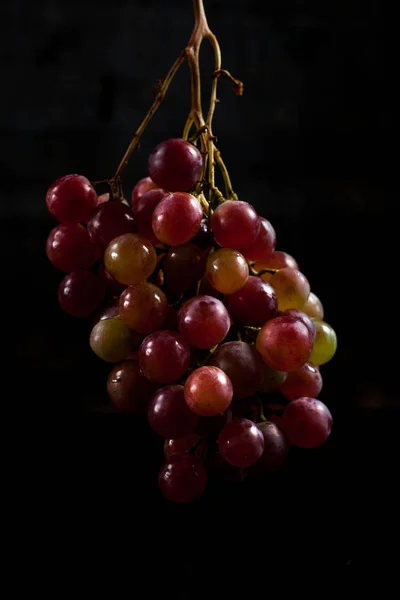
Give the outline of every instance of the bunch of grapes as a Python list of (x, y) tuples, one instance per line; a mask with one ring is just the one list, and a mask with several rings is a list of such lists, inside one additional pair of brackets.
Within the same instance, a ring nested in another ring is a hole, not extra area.
[(61, 308), (73, 317), (92, 319), (90, 346), (99, 359), (113, 364), (106, 384), (110, 400), (121, 412), (147, 417), (150, 427), (164, 439), (164, 462), (159, 474), (159, 487), (164, 497), (173, 502), (189, 502), (202, 494), (211, 475), (240, 481), (246, 474), (277, 472), (284, 464), (291, 446), (314, 448), (324, 443), (331, 432), (332, 417), (328, 408), (317, 398), (323, 388), (320, 367), (333, 357), (337, 343), (334, 329), (324, 321), (323, 307), (292, 255), (277, 250), (274, 226), (245, 201), (215, 197), (209, 205), (201, 190), (203, 157), (196, 145), (180, 138), (164, 141), (151, 153), (148, 163), (149, 176), (139, 181), (133, 189), (130, 204), (121, 195), (105, 194), (98, 196), (89, 180), (79, 175), (66, 175), (51, 185), (46, 196), (48, 210), (59, 222), (47, 239), (47, 256), (55, 267), (66, 274), (59, 286), (58, 298)]

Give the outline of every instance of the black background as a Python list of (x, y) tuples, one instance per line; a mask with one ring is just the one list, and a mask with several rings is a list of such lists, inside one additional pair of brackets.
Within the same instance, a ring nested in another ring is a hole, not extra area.
[[(64, 174), (78, 172), (95, 181), (110, 176), (152, 101), (153, 85), (163, 78), (190, 35), (193, 20), (190, 0), (66, 2), (59, 0), (2, 3), (1, 183), (1, 233), (6, 267), (4, 329), (11, 332), (11, 365), (6, 375), (12, 393), (5, 403), (20, 412), (13, 441), (23, 464), (23, 496), (29, 499), (29, 522), (37, 522), (38, 506), (44, 521), (54, 523), (54, 543), (62, 541), (71, 521), (77, 525), (76, 548), (84, 536), (102, 536), (110, 526), (128, 541), (129, 553), (138, 548), (149, 569), (164, 588), (189, 600), (212, 578), (259, 581), (282, 566), (289, 571), (299, 565), (321, 570), (330, 577), (379, 570), (388, 566), (387, 542), (397, 519), (392, 509), (398, 411), (395, 334), (398, 295), (392, 262), (396, 255), (397, 222), (394, 204), (391, 145), (394, 134), (394, 101), (388, 90), (384, 58), (385, 25), (383, 4), (355, 0), (328, 2), (281, 0), (205, 0), (209, 22), (221, 43), (224, 66), (245, 83), (244, 97), (235, 96), (228, 81), (221, 79), (214, 129), (240, 199), (249, 201), (276, 226), (279, 248), (294, 255), (325, 307), (326, 319), (338, 331), (338, 354), (323, 370), (325, 385), (320, 397), (331, 409), (336, 423), (328, 443), (315, 451), (294, 452), (285, 473), (273, 480), (250, 481), (233, 488), (211, 489), (201, 501), (185, 507), (167, 506), (158, 495), (156, 480), (162, 445), (142, 424), (107, 412), (108, 402), (104, 385), (108, 367), (100, 364), (87, 345), (90, 324), (73, 321), (58, 309), (55, 292), (62, 275), (49, 265), (44, 253), (45, 239), (54, 222), (45, 210), (44, 196), (49, 183)], [(164, 138), (180, 136), (189, 108), (189, 77), (184, 64), (124, 174), (124, 189), (128, 198), (135, 181), (146, 175), (147, 154)], [(205, 42), (202, 54), (206, 101), (213, 55)], [(107, 561), (126, 553), (119, 543), (102, 557)], [(148, 530), (148, 552), (136, 541)], [(394, 322), (387, 322), (383, 312), (393, 309)], [(133, 578), (138, 577), (138, 563), (132, 560)]]

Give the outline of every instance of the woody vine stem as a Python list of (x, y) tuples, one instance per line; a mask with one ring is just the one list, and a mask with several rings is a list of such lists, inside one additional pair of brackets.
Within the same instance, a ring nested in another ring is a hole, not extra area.
[[(106, 181), (110, 185), (111, 197), (116, 198), (122, 197), (121, 174), (126, 167), (130, 157), (140, 141), (142, 135), (153, 116), (161, 104), (176, 73), (186, 59), (188, 63), (191, 77), (191, 109), (184, 128), (183, 138), (200, 144), (200, 150), (203, 156), (203, 170), (196, 191), (200, 196), (204, 208), (211, 214), (210, 206), (214, 198), (219, 202), (225, 199), (215, 184), (215, 165), (218, 164), (224, 181), (226, 199), (238, 199), (233, 190), (228, 171), (224, 163), (219, 150), (216, 145), (216, 138), (213, 134), (212, 124), (217, 98), (217, 91), (218, 79), (222, 74), (232, 81), (235, 93), (242, 96), (243, 90), (243, 84), (222, 67), (222, 60), (220, 47), (216, 37), (209, 27), (204, 9), (203, 0), (193, 0), (195, 19), (195, 24), (193, 32), (185, 49), (181, 52), (165, 78), (159, 85), (158, 91), (153, 103), (134, 135), (112, 178)], [(204, 118), (201, 102), (201, 81), (199, 59), (201, 43), (204, 39), (208, 39), (214, 51), (214, 67), (209, 108), (206, 118)], [(209, 191), (208, 203), (202, 192), (206, 185)], [(191, 139), (190, 133), (194, 125), (196, 130)]]

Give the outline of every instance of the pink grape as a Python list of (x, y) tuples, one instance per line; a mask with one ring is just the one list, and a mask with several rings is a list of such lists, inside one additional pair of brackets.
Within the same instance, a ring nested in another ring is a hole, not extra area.
[(290, 402), (285, 408), (282, 417), (281, 424), (292, 445), (302, 448), (314, 448), (324, 443), (330, 435), (332, 427), (332, 416), (327, 406), (320, 401), (313, 398), (303, 397)]
[(157, 389), (157, 385), (149, 381), (141, 374), (139, 364), (135, 361), (129, 360), (125, 360), (114, 366), (109, 375), (107, 383), (107, 388), (108, 394), (112, 402), (121, 412), (141, 416), (146, 414), (149, 401)]
[(275, 249), (276, 243), (276, 233), (272, 225), (267, 219), (260, 217), (260, 227), (258, 235), (250, 247), (241, 252), (248, 261), (253, 261), (264, 262), (270, 259)]
[(282, 429), (274, 423), (267, 421), (256, 424), (263, 436), (264, 440), (264, 447), (263, 452), (260, 458), (253, 466), (254, 471), (262, 473), (271, 473), (279, 471), (285, 462), (289, 451), (290, 445), (289, 441)]
[(247, 261), (239, 251), (229, 248), (220, 248), (208, 256), (206, 266), (206, 272), (208, 280), (215, 289), (224, 294), (231, 294), (236, 292), (242, 288), (247, 282), (249, 274), (249, 269)]
[(295, 309), (287, 309), (279, 314), (279, 316), (290, 316), (303, 322), (307, 327), (311, 337), (313, 343), (316, 336), (316, 328), (314, 323), (310, 317), (302, 311)]
[(143, 282), (141, 284), (130, 286), (122, 293), (119, 302), (119, 313), (122, 319), (127, 326), (142, 334), (148, 334), (160, 328), (166, 319), (168, 312), (168, 301), (164, 292), (158, 287), (148, 282)]
[(216, 298), (209, 296), (196, 296), (184, 303), (180, 309), (178, 315), (178, 322), (179, 330), (183, 338), (191, 345), (195, 347), (204, 349), (211, 348), (222, 341), (226, 336), (230, 327), (230, 318), (227, 310), (221, 301)]
[(244, 286), (238, 291), (232, 294), (227, 297), (227, 308), (233, 320), (239, 325), (262, 326), (269, 320), (277, 315), (277, 306), (278, 304), (275, 292), (271, 285), (261, 280), (261, 278), (250, 276)]
[(136, 227), (134, 218), (129, 207), (118, 201), (112, 201), (100, 205), (93, 211), (87, 225), (87, 229), (92, 242), (104, 250), (107, 245), (115, 238), (126, 233), (133, 233)]
[(46, 195), (46, 202), (48, 210), (57, 220), (66, 225), (75, 224), (86, 221), (90, 214), (97, 204), (97, 195), (89, 180), (86, 177), (76, 174), (67, 175), (55, 181), (49, 188)]
[[(277, 269), (288, 268), (299, 270), (298, 264), (294, 258), (289, 254), (285, 252), (279, 251), (275, 251), (267, 261), (258, 261), (254, 264), (254, 268), (257, 272), (265, 268), (274, 269), (279, 270)], [(270, 282), (273, 275), (268, 273), (262, 275), (262, 279), (265, 281)]]
[(181, 379), (188, 370), (190, 358), (190, 352), (189, 347), (179, 334), (168, 330), (159, 330), (147, 336), (140, 346), (139, 353), (139, 362), (141, 370), (145, 377), (151, 381), (163, 384), (172, 383)]
[(67, 272), (84, 270), (90, 267), (100, 258), (101, 250), (91, 242), (89, 235), (86, 229), (77, 223), (76, 225), (60, 225), (54, 228), (50, 233), (47, 240), (46, 247), (47, 255), (53, 266), (62, 271)]
[(197, 369), (192, 372), (187, 379), (184, 387), (185, 399), (190, 409), (198, 415), (207, 417), (215, 416), (226, 410), (232, 401), (233, 393), (232, 383), (228, 377), (221, 369), (211, 366), (205, 366)]
[(259, 233), (260, 227), (260, 219), (253, 207), (246, 202), (229, 200), (224, 202), (218, 206), (213, 215), (212, 220), (212, 228), (216, 242), (224, 247), (231, 248), (239, 250), (251, 247), (255, 241)]
[(190, 194), (180, 192), (176, 192), (165, 197), (156, 207), (153, 213), (152, 220), (152, 227), (157, 239), (166, 244), (172, 246), (177, 246), (189, 242), (198, 232), (203, 214), (201, 206), (198, 200)]
[(264, 361), (271, 367), (279, 371), (289, 372), (294, 371), (301, 367), (309, 359), (312, 349), (312, 342), (309, 331), (306, 325), (293, 317), (281, 316), (268, 321), (261, 329), (257, 337), (256, 346)]
[(148, 169), (151, 179), (162, 188), (171, 192), (185, 192), (195, 184), (199, 178), (201, 173), (203, 161), (200, 151), (192, 144), (180, 138), (174, 138), (162, 142), (156, 147), (150, 155), (148, 161)]
[(287, 399), (291, 401), (301, 397), (306, 397), (317, 398), (322, 389), (323, 381), (319, 368), (307, 362), (297, 370), (289, 373), (286, 379), (280, 388), (281, 394)]
[(264, 367), (264, 364), (254, 345), (239, 341), (232, 341), (221, 345), (214, 353), (209, 361), (209, 365), (217, 367), (226, 373), (232, 384), (234, 397), (237, 399), (247, 398), (256, 393), (261, 385)]
[(131, 198), (132, 210), (135, 215), (137, 204), (140, 198), (146, 193), (151, 190), (157, 189), (159, 186), (155, 183), (154, 183), (150, 177), (145, 177), (140, 180), (133, 188)]
[(160, 490), (163, 495), (167, 500), (178, 503), (183, 503), (193, 501), (203, 493), (207, 484), (207, 473), (201, 460), (199, 457), (186, 454), (172, 454), (166, 461), (159, 473), (158, 482)]
[(156, 188), (145, 193), (137, 200), (135, 212), (135, 217), (137, 224), (137, 230), (138, 234), (148, 239), (152, 244), (156, 245), (160, 243), (153, 231), (152, 224), (152, 220), (154, 211), (158, 204), (168, 195), (162, 190)]
[(105, 294), (105, 285), (103, 281), (94, 274), (88, 271), (79, 271), (68, 274), (61, 282), (58, 289), (58, 300), (62, 309), (73, 317), (83, 318), (88, 316), (100, 305), (104, 298)]
[(259, 428), (250, 420), (242, 418), (236, 418), (225, 425), (220, 434), (218, 440), (220, 453), (225, 460), (232, 465), (238, 467), (248, 467), (257, 462), (262, 455), (264, 446), (264, 440), (263, 435)]
[(163, 387), (156, 391), (151, 400), (148, 409), (148, 421), (153, 430), (159, 435), (165, 438), (179, 438), (187, 435), (193, 431), (198, 421), (198, 416), (190, 410), (185, 400), (183, 385), (169, 385)]

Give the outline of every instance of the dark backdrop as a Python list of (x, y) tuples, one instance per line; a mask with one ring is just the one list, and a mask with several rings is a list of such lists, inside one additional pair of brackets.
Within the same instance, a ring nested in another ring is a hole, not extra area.
[[(235, 96), (228, 81), (221, 81), (214, 128), (239, 197), (250, 202), (276, 226), (279, 248), (294, 255), (326, 308), (326, 320), (336, 328), (339, 343), (337, 355), (323, 370), (325, 385), (320, 397), (332, 410), (336, 424), (327, 445), (312, 452), (295, 453), (283, 476), (210, 492), (192, 507), (168, 507), (158, 496), (156, 478), (162, 444), (140, 423), (103, 412), (108, 405), (105, 387), (106, 368), (92, 355), (87, 342), (89, 326), (60, 313), (55, 291), (62, 276), (45, 260), (44, 243), (53, 222), (45, 211), (44, 197), (48, 184), (65, 173), (79, 172), (94, 180), (110, 176), (151, 103), (154, 83), (163, 77), (191, 34), (192, 20), (191, 0), (103, 0), (80, 2), (45, 0), (2, 3), (1, 179), (1, 232), (11, 284), (6, 285), (5, 327), (11, 326), (12, 366), (7, 375), (14, 393), (7, 403), (22, 408), (17, 430), (24, 449), (26, 493), (52, 514), (58, 526), (76, 510), (81, 517), (103, 527), (120, 519), (134, 532), (140, 522), (152, 527), (151, 541), (166, 554), (165, 573), (169, 569), (167, 541), (181, 536), (182, 551), (190, 556), (205, 544), (214, 561), (224, 559), (235, 568), (245, 556), (256, 562), (257, 578), (263, 576), (262, 565), (280, 566), (282, 553), (295, 564), (310, 559), (337, 575), (387, 561), (371, 534), (382, 527), (382, 514), (390, 514), (390, 469), (395, 460), (394, 433), (398, 416), (397, 389), (390, 374), (397, 366), (397, 354), (391, 351), (394, 328), (383, 320), (383, 310), (398, 303), (389, 269), (397, 228), (390, 186), (390, 139), (393, 134), (394, 104), (386, 90), (383, 53), (385, 35), (383, 13), (380, 2), (289, 0), (205, 0), (209, 23), (220, 40), (224, 66), (245, 83), (244, 97)], [(127, 197), (135, 181), (146, 174), (146, 159), (153, 147), (163, 139), (180, 135), (189, 107), (188, 67), (182, 67), (123, 177)], [(213, 66), (210, 49), (204, 44), (204, 73), (209, 75)], [(234, 537), (245, 528), (249, 548), (241, 540), (235, 553)], [(197, 559), (182, 569), (192, 578)], [(257, 538), (265, 549), (252, 555)], [(49, 485), (52, 500), (41, 503)], [(181, 597), (195, 597), (193, 589)]]

